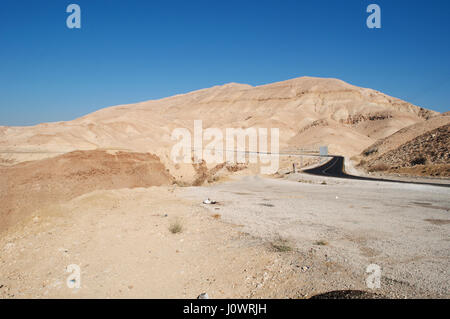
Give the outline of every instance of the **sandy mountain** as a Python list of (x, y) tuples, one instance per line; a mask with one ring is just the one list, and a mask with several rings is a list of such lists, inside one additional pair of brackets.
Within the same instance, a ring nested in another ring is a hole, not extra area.
[(0, 127), (0, 163), (9, 165), (20, 162), (46, 158), (77, 150), (94, 150), (99, 149), (149, 153), (157, 155), (173, 176), (180, 178), (192, 177), (195, 173), (194, 169), (186, 170), (174, 165), (169, 157), (171, 149), (175, 142), (171, 139), (172, 129), (185, 127), (192, 130), (194, 120), (203, 120), (203, 128), (215, 127), (220, 129), (258, 127), (268, 128), (275, 127), (280, 128), (280, 148), (285, 149), (312, 148), (317, 149), (319, 145), (329, 145), (330, 153), (340, 154), (350, 156), (357, 154), (381, 138), (386, 137), (406, 126), (424, 121), (438, 113), (421, 108), (371, 89), (360, 88), (336, 79), (302, 77), (294, 79), (255, 87), (248, 85), (232, 83), (152, 101), (106, 108), (72, 121), (42, 124), (31, 127)]
[(182, 184), (198, 185), (210, 179), (212, 175), (240, 171), (243, 167), (225, 164), (204, 165), (176, 164), (169, 158), (171, 149), (175, 143), (171, 138), (174, 128), (187, 128), (192, 130), (194, 120), (203, 120), (203, 128), (270, 128), (275, 127), (280, 129), (280, 148), (285, 149), (318, 149), (318, 145), (329, 145), (330, 153), (341, 154), (349, 156), (357, 154), (378, 140), (412, 124), (429, 126), (437, 113), (413, 105), (370, 89), (360, 88), (339, 80), (303, 77), (296, 79), (254, 87), (247, 85), (232, 83), (152, 101), (106, 108), (68, 122), (45, 123), (30, 127), (0, 127), (0, 200), (3, 204), (0, 211), (0, 230), (32, 214), (35, 209), (51, 210), (51, 205), (97, 190), (142, 187), (171, 184), (175, 181)]

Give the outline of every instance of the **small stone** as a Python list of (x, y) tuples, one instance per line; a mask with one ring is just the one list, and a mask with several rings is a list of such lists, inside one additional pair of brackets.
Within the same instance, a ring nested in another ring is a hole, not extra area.
[(203, 203), (204, 204), (215, 204), (218, 202), (214, 201), (213, 201), (208, 198), (204, 200)]
[(199, 299), (209, 299), (209, 297), (207, 293), (202, 293), (196, 298)]

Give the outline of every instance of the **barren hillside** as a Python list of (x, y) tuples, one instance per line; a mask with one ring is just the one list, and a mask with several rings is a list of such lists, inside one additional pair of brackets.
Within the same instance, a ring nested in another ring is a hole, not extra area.
[(364, 148), (410, 124), (429, 125), (433, 120), (425, 121), (438, 114), (370, 89), (360, 88), (336, 79), (326, 79), (303, 77), (286, 81), (254, 87), (247, 85), (232, 83), (152, 101), (106, 108), (72, 121), (40, 124), (32, 127), (0, 127), (0, 199), (3, 203), (0, 212), (0, 220), (2, 227), (13, 224), (36, 209), (43, 209), (48, 206), (97, 189), (117, 189), (169, 184), (174, 183), (196, 185), (245, 168), (226, 164), (200, 164), (196, 165), (175, 163), (170, 159), (171, 149), (176, 142), (170, 137), (174, 128), (187, 128), (192, 131), (194, 120), (203, 120), (203, 128), (280, 128), (280, 149), (313, 148), (317, 149), (319, 145), (328, 145), (331, 153), (347, 155), (359, 154)]
[(418, 133), (426, 128), (422, 125), (418, 124), (403, 130), (384, 140), (383, 143), (377, 143), (363, 152), (363, 157), (366, 153), (368, 160), (363, 160), (364, 166), (370, 171), (383, 171), (403, 173), (413, 175), (436, 176), (446, 177), (450, 176), (450, 117), (437, 117), (441, 119), (446, 118), (446, 124), (433, 129), (433, 126), (441, 121), (432, 121), (431, 129), (417, 136), (398, 146), (395, 144), (398, 144), (407, 137)]
[(388, 152), (397, 148), (403, 144), (410, 141), (415, 138), (419, 136), (446, 124), (450, 123), (450, 116), (446, 116), (442, 115), (431, 118), (429, 120), (408, 126), (391, 135), (376, 142), (362, 152), (365, 161), (370, 161)]
[(286, 81), (254, 87), (247, 85), (233, 83), (192, 92), (158, 100), (106, 108), (72, 121), (42, 124), (32, 127), (0, 127), (0, 156), (4, 165), (56, 156), (60, 154), (77, 150), (91, 150), (100, 149), (150, 153), (158, 156), (174, 176), (178, 178), (195, 175), (195, 171), (189, 168), (176, 168), (169, 158), (170, 150), (175, 142), (170, 138), (174, 128), (183, 127), (192, 129), (194, 120), (203, 120), (203, 128), (214, 127), (220, 128), (275, 127), (280, 128), (280, 144), (281, 148), (314, 147), (321, 145), (329, 145), (330, 152), (349, 156), (357, 154), (379, 139), (388, 136), (406, 126), (424, 121), (436, 113), (386, 95), (374, 90), (357, 87), (339, 80), (303, 77)]
[(172, 183), (172, 177), (166, 171), (164, 166), (156, 156), (148, 154), (98, 151), (77, 151), (47, 159), (22, 163), (7, 167), (0, 167), (0, 231), (16, 223), (37, 210), (45, 211), (52, 209), (50, 207), (84, 194), (97, 190), (101, 190), (168, 185)]

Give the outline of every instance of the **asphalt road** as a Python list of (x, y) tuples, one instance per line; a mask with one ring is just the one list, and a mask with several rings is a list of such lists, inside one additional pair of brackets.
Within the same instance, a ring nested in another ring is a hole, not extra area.
[(350, 175), (344, 172), (344, 157), (340, 156), (334, 156), (331, 160), (320, 166), (310, 169), (305, 170), (302, 172), (309, 174), (321, 176), (335, 177), (338, 178), (352, 179), (372, 181), (383, 182), (390, 182), (411, 184), (428, 185), (444, 187), (450, 187), (450, 184), (444, 184), (421, 182), (411, 182), (405, 181), (384, 179), (378, 178), (373, 178), (358, 176)]

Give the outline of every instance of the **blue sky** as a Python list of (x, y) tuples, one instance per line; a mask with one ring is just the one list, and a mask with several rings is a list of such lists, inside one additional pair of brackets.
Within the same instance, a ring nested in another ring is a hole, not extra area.
[[(276, 1), (254, 0), (199, 1), (71, 0), (2, 0), (0, 4), (0, 125), (30, 125), (39, 123), (73, 119), (104, 107), (160, 98), (229, 82), (236, 82), (257, 85), (303, 76), (335, 77), (359, 86), (372, 88), (421, 106), (442, 112), (450, 110), (450, 0), (415, 1), (411, 0), (308, 0)], [(382, 12), (382, 29), (373, 30), (366, 28), (366, 6), (372, 3), (380, 5)], [(82, 28), (78, 30), (66, 28), (66, 7), (73, 2), (81, 6), (82, 13)]]

